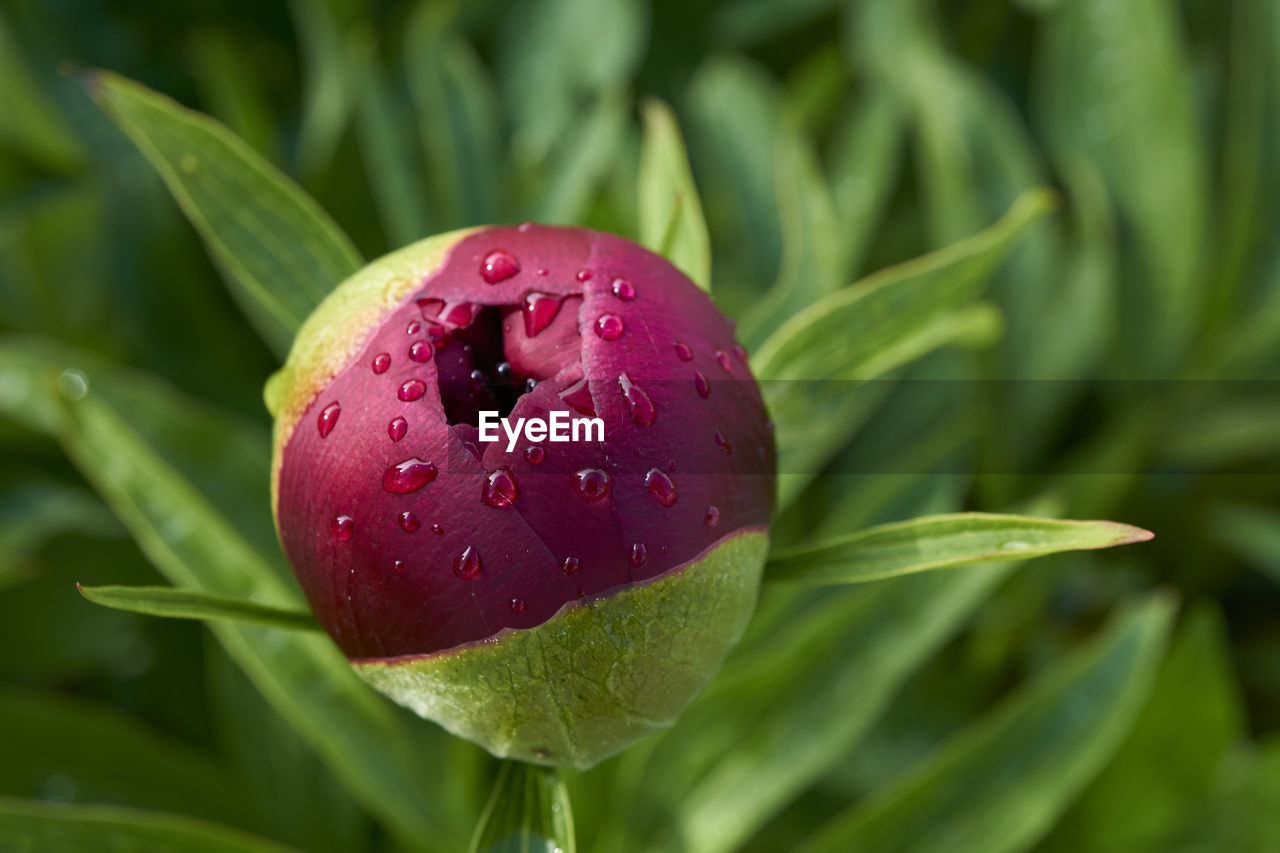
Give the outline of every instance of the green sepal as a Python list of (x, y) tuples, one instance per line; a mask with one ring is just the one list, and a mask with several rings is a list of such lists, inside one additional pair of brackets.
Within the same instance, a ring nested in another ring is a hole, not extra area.
[(566, 604), (553, 618), (535, 628), (505, 632), (492, 639), (433, 655), (352, 661), (357, 672), (376, 689), (455, 734), (478, 743), (496, 756), (549, 765), (570, 765), (584, 770), (620, 751), (644, 735), (671, 726), (685, 708), (718, 671), (727, 653), (742, 635), (754, 609), (769, 541), (765, 531), (747, 530), (724, 540), (682, 569), (594, 600)]

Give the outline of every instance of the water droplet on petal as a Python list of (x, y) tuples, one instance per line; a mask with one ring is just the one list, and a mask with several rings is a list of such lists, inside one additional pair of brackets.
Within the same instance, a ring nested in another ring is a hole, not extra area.
[(421, 526), (420, 522), (414, 513), (406, 511), (399, 514), (399, 523), (402, 529), (407, 532), (416, 532)]
[(453, 565), (453, 571), (460, 579), (473, 579), (478, 575), (482, 567), (480, 556), (473, 545), (468, 545), (455, 559)]
[(563, 302), (563, 297), (545, 293), (531, 292), (525, 296), (522, 308), (522, 314), (526, 335), (531, 338), (543, 331), (555, 318)]
[(439, 523), (434, 523), (431, 525), (431, 529), (434, 534), (438, 536), (443, 536), (445, 531)]
[(322, 439), (327, 437), (331, 433), (337, 422), (341, 413), (341, 408), (338, 402), (333, 402), (324, 407), (319, 413), (317, 423), (319, 434)]
[(621, 337), (624, 331), (624, 325), (622, 319), (618, 316), (614, 314), (606, 313), (597, 318), (595, 325), (596, 334), (602, 339), (606, 341), (616, 341)]
[(390, 366), (391, 362), (391, 356), (386, 352), (376, 355), (372, 361), (372, 371), (376, 374), (382, 374), (386, 372)]
[(677, 355), (681, 361), (688, 362), (693, 359), (693, 353), (691, 348), (685, 343), (678, 341), (674, 343), (674, 348)]
[(580, 413), (591, 417), (595, 417), (594, 403), (586, 378), (576, 381), (559, 392), (559, 397), (568, 405)]
[(487, 475), (482, 492), (482, 500), (486, 505), (496, 508), (504, 508), (509, 507), (518, 499), (518, 490), (516, 482), (510, 470), (504, 467), (500, 467)]
[(417, 341), (411, 345), (408, 354), (410, 359), (415, 362), (422, 363), (429, 361), (432, 357), (433, 349), (432, 345), (426, 341)]
[(404, 382), (400, 387), (398, 391), (398, 398), (404, 402), (412, 402), (418, 400), (425, 394), (426, 386), (422, 380), (418, 379), (411, 379)]
[(574, 474), (574, 488), (582, 500), (586, 503), (596, 503), (607, 497), (611, 490), (611, 482), (608, 473), (602, 469), (590, 468), (584, 468)]
[(718, 523), (720, 516), (720, 511), (713, 505), (709, 505), (704, 518), (705, 523), (709, 526), (714, 526)]
[(406, 327), (406, 334), (411, 337), (415, 336), (421, 333), (422, 329), (422, 325), (420, 321), (416, 320), (412, 320)]
[(396, 494), (406, 494), (414, 492), (422, 488), (434, 480), (438, 473), (438, 469), (435, 465), (414, 457), (387, 468), (383, 476), (383, 487), (385, 491)]
[(580, 282), (585, 282), (589, 280), (593, 277), (593, 271), (586, 269), (580, 269), (576, 275), (576, 279)]
[(505, 250), (499, 249), (491, 252), (484, 258), (480, 270), (481, 277), (489, 284), (495, 284), (510, 278), (518, 273), (520, 269), (519, 264), (515, 257)]
[(541, 276), (545, 276), (549, 275), (549, 269), (545, 268), (539, 268), (537, 271), (537, 275)]
[(569, 575), (576, 573), (580, 567), (580, 562), (579, 558), (572, 556), (568, 556), (561, 562), (561, 569), (564, 574)]
[(644, 565), (647, 561), (647, 549), (643, 543), (634, 543), (631, 547), (629, 557), (629, 562), (633, 567), (638, 568)]
[(611, 290), (614, 296), (620, 300), (628, 302), (634, 300), (637, 294), (634, 286), (629, 280), (622, 278), (615, 278), (611, 285)]
[(657, 468), (652, 468), (646, 473), (645, 482), (645, 489), (663, 506), (669, 508), (676, 503), (678, 496), (678, 490), (674, 483), (666, 473)]
[(529, 464), (538, 465), (544, 461), (546, 454), (545, 449), (539, 445), (529, 445), (524, 452), (524, 457)]
[(746, 348), (739, 344), (735, 344), (730, 347), (730, 350), (736, 358), (743, 363), (746, 364), (748, 360), (748, 354)]
[(392, 442), (397, 442), (404, 438), (408, 430), (408, 425), (407, 420), (403, 417), (397, 417), (389, 422), (387, 431)]
[(634, 423), (642, 427), (651, 427), (655, 421), (657, 412), (652, 401), (642, 389), (633, 383), (627, 374), (623, 373), (618, 380), (621, 392), (625, 400)]
[(517, 230), (521, 233), (527, 233), (535, 227), (535, 223), (531, 222), (524, 222), (517, 226)]
[(720, 366), (727, 372), (732, 372), (732, 364), (727, 353), (717, 350), (715, 356)]
[(398, 573), (403, 573), (405, 569), (405, 562), (399, 559), (393, 560), (393, 570)]
[(519, 598), (513, 598), (510, 602), (510, 610), (514, 613), (523, 613), (526, 608), (525, 602)]
[(704, 399), (708, 398), (710, 391), (710, 387), (709, 382), (705, 376), (700, 372), (695, 372), (695, 387), (699, 395)]
[(331, 522), (331, 530), (336, 539), (341, 542), (346, 542), (351, 540), (354, 534), (354, 519), (346, 515), (339, 515)]
[(714, 434), (714, 440), (721, 451), (727, 454), (731, 453), (732, 449), (730, 443), (720, 431), (716, 430)]

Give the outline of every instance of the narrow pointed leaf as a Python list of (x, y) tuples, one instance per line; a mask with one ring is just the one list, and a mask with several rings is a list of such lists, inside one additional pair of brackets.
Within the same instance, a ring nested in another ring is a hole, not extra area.
[(286, 353), (297, 328), (326, 294), (361, 265), (361, 257), (349, 239), (309, 196), (221, 124), (139, 84), (108, 72), (99, 72), (90, 78), (90, 91), (157, 170), (225, 273), (234, 295), (264, 338), (280, 354)]
[(822, 585), (865, 582), (918, 572), (1000, 560), (1022, 560), (1067, 551), (1100, 549), (1149, 540), (1152, 533), (1129, 525), (1106, 521), (1076, 521), (979, 513), (962, 513), (919, 518), (877, 526), (815, 545), (776, 554), (770, 558), (765, 575), (771, 581)]
[(490, 799), (483, 813), (470, 846), (470, 853), (575, 853), (576, 847), (569, 798), (565, 785), (554, 769), (517, 762), (506, 761), (499, 770)]
[(645, 101), (641, 107), (644, 124), (638, 183), (640, 242), (650, 248), (662, 252), (704, 290), (711, 290), (710, 242), (700, 200), (692, 176), (685, 147), (675, 115), (666, 104), (652, 98)]
[(282, 853), (291, 849), (220, 825), (174, 815), (105, 806), (53, 805), (38, 801), (0, 798), (0, 834), (6, 850), (27, 851), (128, 851), (132, 853), (166, 853), (177, 849), (191, 853)]
[(305, 611), (268, 606), (226, 596), (214, 595), (195, 590), (158, 586), (109, 586), (87, 587), (78, 584), (77, 589), (87, 600), (106, 607), (158, 617), (237, 622), (287, 630), (319, 630), (318, 626), (311, 614)]
[(911, 851), (976, 850), (992, 853), (1029, 849), (1108, 759), (1129, 730), (1152, 685), (1172, 619), (1173, 603), (1164, 596), (1153, 596), (1117, 614), (1094, 642), (1051, 667), (898, 781), (879, 790), (869, 800), (834, 818), (800, 848), (806, 853), (826, 851)]

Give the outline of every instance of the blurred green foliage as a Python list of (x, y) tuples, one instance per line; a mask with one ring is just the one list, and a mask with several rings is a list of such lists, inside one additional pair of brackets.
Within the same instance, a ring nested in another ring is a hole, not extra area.
[[(1280, 845), (1280, 178), (1280, 8), (1268, 0), (723, 0), (581, 0), (156, 4), (0, 1), (0, 850), (155, 849), (455, 850), (549, 835), (584, 850), (1275, 850)], [(831, 379), (829, 387), (766, 385), (785, 452), (777, 545), (787, 553), (872, 525), (965, 510), (1119, 519), (1157, 533), (1140, 548), (1055, 555), (1022, 569), (1004, 562), (825, 590), (773, 583), (740, 650), (676, 728), (587, 773), (554, 778), (499, 763), (369, 693), (323, 636), (224, 622), (203, 626), (93, 607), (73, 586), (166, 583), (295, 610), (299, 597), (271, 530), (262, 385), (313, 302), (362, 261), (421, 236), (466, 225), (527, 220), (586, 224), (666, 250), (736, 318), (760, 376)], [(261, 170), (232, 198), (211, 166), (255, 152), (298, 185)], [(226, 131), (93, 68), (110, 69), (216, 118)], [(264, 232), (305, 237), (265, 252)], [(815, 429), (817, 409), (844, 427)]]

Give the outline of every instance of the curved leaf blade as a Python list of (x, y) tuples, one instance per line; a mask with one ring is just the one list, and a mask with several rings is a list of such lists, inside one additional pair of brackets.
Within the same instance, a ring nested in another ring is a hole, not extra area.
[(823, 827), (802, 846), (804, 853), (857, 850), (863, 853), (898, 851), (980, 850), (991, 853), (1026, 849), (1043, 834), (1110, 757), (1128, 731), (1149, 692), (1161, 660), (1174, 609), (1173, 601), (1157, 594), (1117, 614), (1096, 640), (1052, 667), (905, 776)]
[(258, 604), (253, 602), (226, 596), (213, 595), (196, 590), (157, 586), (107, 586), (87, 587), (77, 584), (77, 588), (81, 595), (91, 602), (114, 609), (160, 617), (214, 621), (218, 620), (258, 625), (286, 630), (319, 630), (319, 626), (308, 612)]
[(126, 850), (132, 853), (165, 853), (176, 849), (196, 853), (284, 853), (288, 848), (212, 823), (165, 814), (113, 807), (57, 805), (27, 800), (0, 799), (0, 837), (5, 838), (5, 849), (22, 850), (56, 850), (63, 851)]
[(1109, 521), (1079, 521), (971, 512), (931, 516), (877, 526), (811, 546), (782, 552), (771, 557), (765, 573), (769, 581), (822, 585), (866, 582), (913, 573), (992, 561), (1021, 560), (1069, 551), (1102, 549), (1149, 540), (1154, 534), (1133, 526)]
[(641, 104), (644, 129), (640, 157), (638, 184), (640, 243), (663, 254), (704, 290), (709, 291), (711, 286), (711, 256), (709, 236), (696, 186), (693, 180), (685, 147), (675, 115), (667, 104), (651, 97)]
[(90, 92), (154, 166), (228, 278), (232, 292), (265, 340), (281, 355), (286, 353), (300, 324), (332, 288), (360, 267), (363, 261), (352, 243), (316, 202), (223, 125), (137, 83), (109, 72), (96, 72), (90, 79)]

